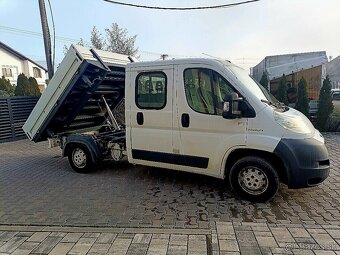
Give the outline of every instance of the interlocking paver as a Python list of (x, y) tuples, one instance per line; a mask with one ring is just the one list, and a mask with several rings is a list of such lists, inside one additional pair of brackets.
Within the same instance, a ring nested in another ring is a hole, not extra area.
[(167, 255), (186, 255), (187, 253), (187, 246), (170, 245), (169, 246), (167, 251)]
[(256, 236), (257, 241), (259, 246), (264, 247), (274, 247), (272, 248), (278, 247), (278, 246), (274, 238), (272, 237), (264, 237)]
[(59, 243), (62, 238), (58, 237), (52, 237), (48, 236), (32, 251), (32, 253), (39, 254), (47, 254)]
[(11, 253), (17, 249), (27, 238), (28, 237), (14, 237), (10, 239), (10, 240), (0, 247), (0, 252), (5, 253)]
[(136, 243), (149, 244), (150, 241), (152, 236), (151, 234), (136, 234), (133, 239), (132, 243)]
[(33, 234), (27, 241), (32, 242), (42, 242), (45, 238), (49, 236), (50, 232), (37, 232)]
[(157, 235), (154, 235), (151, 240), (149, 247), (147, 251), (147, 255), (166, 255), (169, 242), (169, 240), (167, 239), (159, 239), (158, 240)]
[(174, 234), (170, 235), (170, 245), (179, 246), (187, 246), (188, 238), (188, 236), (186, 235), (185, 235)]
[(58, 243), (49, 254), (50, 255), (66, 255), (72, 248), (75, 244), (76, 243)]
[(110, 233), (101, 233), (99, 237), (97, 238), (96, 243), (98, 243), (109, 244), (113, 242), (117, 235), (118, 234)]
[(309, 233), (303, 228), (299, 227), (301, 228), (288, 228), (289, 231), (294, 238), (307, 238), (311, 237)]
[(102, 255), (107, 254), (107, 253), (111, 246), (111, 244), (105, 243), (107, 244), (101, 243), (97, 243), (93, 244), (93, 245), (90, 250), (87, 254), (90, 255)]
[(116, 238), (113, 243), (109, 251), (109, 254), (120, 255), (125, 255), (128, 250), (129, 247), (132, 241), (132, 239), (122, 238)]
[(1, 233), (0, 234), (0, 242), (6, 242), (16, 235), (18, 233), (16, 232), (3, 232)]
[[(0, 200), (3, 206), (0, 207), (0, 224), (44, 225), (101, 226), (138, 227), (201, 228), (209, 229), (214, 221), (234, 222), (251, 221), (255, 223), (282, 223), (339, 225), (340, 221), (340, 160), (338, 156), (340, 152), (340, 134), (325, 134), (326, 144), (329, 150), (331, 165), (330, 177), (321, 185), (310, 189), (294, 190), (289, 190), (282, 184), (276, 197), (269, 203), (258, 205), (239, 200), (230, 191), (226, 182), (209, 177), (160, 169), (152, 169), (148, 167), (130, 165), (126, 162), (114, 163), (109, 161), (99, 164), (98, 172), (88, 175), (80, 175), (73, 172), (65, 158), (60, 157), (60, 152), (59, 148), (47, 149), (47, 142), (35, 144), (26, 140), (10, 143), (0, 144), (1, 169), (0, 174)], [(266, 232), (264, 225), (258, 225), (254, 231)], [(241, 226), (237, 230), (249, 230), (250, 225)], [(94, 191), (84, 193), (84, 187), (90, 189), (96, 187)]]
[(312, 234), (312, 235), (315, 240), (320, 246), (322, 249), (327, 250), (340, 250), (340, 247), (334, 239), (328, 234), (327, 234), (321, 233), (323, 234)]
[(67, 235), (60, 241), (63, 242), (69, 242), (73, 243), (78, 242), (78, 241), (83, 235), (83, 233), (67, 233)]
[(206, 237), (205, 235), (189, 235), (188, 240), (188, 255), (200, 255), (207, 254), (207, 250)]
[[(289, 253), (304, 254), (314, 250), (320, 253), (339, 252), (340, 232), (340, 154), (340, 134), (325, 134), (326, 142), (330, 154), (331, 166), (330, 176), (322, 185), (310, 189), (296, 190), (288, 190), (283, 184), (275, 198), (267, 203), (255, 204), (237, 199), (230, 191), (225, 182), (213, 178), (190, 174), (130, 165), (125, 163), (102, 162), (98, 172), (88, 175), (79, 175), (71, 170), (66, 159), (60, 157), (60, 151), (55, 148), (47, 151), (45, 142), (36, 144), (26, 141), (0, 144), (0, 156), (1, 160), (0, 177), (1, 182), (0, 189), (0, 252), (5, 253), (24, 254), (28, 252), (39, 253), (47, 253), (59, 248), (62, 253), (71, 245), (70, 254), (97, 253), (122, 254), (154, 253), (181, 254), (206, 254), (209, 248), (212, 254), (242, 253), (246, 254)], [(134, 227), (115, 233), (100, 233), (83, 228), (76, 233), (68, 233), (62, 229), (34, 232), (24, 227), (20, 230), (13, 228), (8, 232), (6, 225), (28, 225), (118, 227)], [(133, 232), (144, 226), (165, 230), (161, 233), (145, 232)], [(166, 231), (165, 228), (191, 230), (181, 235)], [(190, 232), (198, 228), (206, 229), (210, 234)]]
[(219, 247), (221, 251), (239, 251), (239, 249), (238, 244), (236, 240), (220, 240), (219, 243)]
[(96, 240), (96, 238), (85, 238), (83, 237), (78, 240), (78, 241), (69, 252), (68, 254), (73, 255), (78, 255), (87, 254), (87, 253), (90, 249)]
[(295, 241), (291, 234), (290, 233), (286, 228), (271, 228), (271, 232), (272, 232), (275, 238), (278, 243), (288, 243), (293, 242)]
[(144, 243), (132, 243), (129, 247), (127, 253), (125, 254), (130, 255), (145, 255), (146, 253), (148, 248), (148, 244)]

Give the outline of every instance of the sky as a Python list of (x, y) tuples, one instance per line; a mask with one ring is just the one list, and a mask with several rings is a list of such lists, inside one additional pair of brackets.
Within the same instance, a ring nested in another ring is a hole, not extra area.
[[(212, 10), (188, 11), (169, 11), (141, 9), (116, 5), (100, 0), (50, 0), (54, 16), (56, 36), (68, 38), (56, 40), (56, 66), (63, 59), (63, 47), (82, 38), (86, 41), (90, 41), (90, 33), (94, 25), (103, 33), (114, 21), (121, 27), (127, 29), (130, 35), (137, 35), (136, 45), (139, 49), (140, 60), (158, 60), (161, 54), (168, 54), (170, 58), (197, 57), (207, 57), (211, 56), (229, 60), (248, 70), (260, 62), (265, 56), (283, 54), (316, 51), (326, 51), (328, 56), (337, 57), (340, 53), (340, 0), (265, 0), (231, 8)], [(42, 36), (38, 0), (0, 0), (0, 40), (11, 47), (30, 58), (37, 61), (44, 60), (44, 46)], [(168, 7), (181, 7), (202, 6), (232, 3), (240, 0), (212, 0), (208, 1), (198, 0), (120, 0), (130, 3)], [(52, 26), (47, 1), (45, 0), (50, 24), (52, 32)]]

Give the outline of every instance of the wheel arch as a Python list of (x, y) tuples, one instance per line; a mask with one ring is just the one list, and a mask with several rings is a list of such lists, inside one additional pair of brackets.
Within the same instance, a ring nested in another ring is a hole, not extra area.
[(286, 184), (288, 181), (288, 172), (284, 162), (280, 157), (272, 152), (255, 149), (247, 148), (238, 148), (234, 149), (228, 154), (225, 157), (222, 168), (223, 178), (224, 178), (229, 175), (229, 171), (236, 161), (243, 157), (248, 156), (254, 156), (262, 158), (270, 162), (275, 169), (276, 169), (277, 173), (279, 176), (280, 181)]
[(92, 136), (73, 135), (68, 138), (63, 148), (63, 157), (67, 156), (75, 145), (81, 145), (86, 147), (90, 153), (92, 162), (96, 162), (101, 156), (101, 154), (96, 142), (95, 141)]

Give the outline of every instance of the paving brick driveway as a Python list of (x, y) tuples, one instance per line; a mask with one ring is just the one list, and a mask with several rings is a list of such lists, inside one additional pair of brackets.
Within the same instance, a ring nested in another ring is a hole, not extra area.
[(0, 224), (67, 226), (152, 227), (171, 228), (210, 229), (215, 228), (215, 221), (232, 222), (250, 222), (288, 224), (307, 224), (340, 225), (340, 134), (326, 134), (325, 138), (331, 157), (331, 175), (322, 185), (312, 189), (296, 190), (288, 190), (283, 184), (274, 200), (265, 204), (254, 204), (237, 199), (230, 191), (225, 182), (208, 177), (140, 166), (134, 166), (124, 163), (103, 162), (96, 173), (86, 175), (78, 174), (72, 171), (66, 158), (61, 158), (59, 149), (47, 149), (46, 142), (35, 144), (26, 140), (12, 143), (0, 144)]

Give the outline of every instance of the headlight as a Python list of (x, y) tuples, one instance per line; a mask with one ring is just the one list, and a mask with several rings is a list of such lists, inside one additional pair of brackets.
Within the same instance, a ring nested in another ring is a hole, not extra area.
[(297, 133), (311, 133), (311, 131), (306, 122), (299, 116), (289, 116), (281, 113), (275, 112), (274, 113), (274, 118), (277, 123), (286, 129), (290, 130)]

